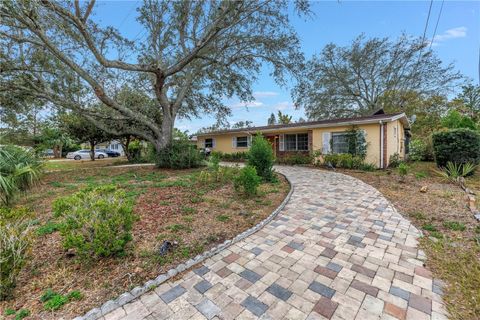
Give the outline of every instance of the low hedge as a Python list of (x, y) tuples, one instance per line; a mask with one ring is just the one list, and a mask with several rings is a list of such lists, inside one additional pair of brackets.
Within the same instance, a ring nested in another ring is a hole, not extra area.
[(435, 162), (440, 167), (445, 167), (448, 162), (459, 164), (472, 163), (476, 165), (480, 163), (480, 135), (478, 132), (468, 129), (453, 129), (451, 130), (434, 133), (432, 137)]

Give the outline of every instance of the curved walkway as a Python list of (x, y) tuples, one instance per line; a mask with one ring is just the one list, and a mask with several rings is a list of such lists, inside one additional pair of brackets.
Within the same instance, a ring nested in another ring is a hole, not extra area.
[(440, 283), (432, 279), (431, 273), (422, 267), (423, 253), (417, 249), (418, 230), (392, 208), (387, 200), (374, 188), (354, 178), (342, 174), (299, 167), (277, 167), (278, 171), (288, 176), (294, 187), (292, 198), (275, 219), (261, 230), (209, 259), (186, 274), (178, 281), (166, 283), (136, 300), (106, 315), (104, 319), (301, 319), (416, 319), (447, 319), (446, 313), (442, 304)]

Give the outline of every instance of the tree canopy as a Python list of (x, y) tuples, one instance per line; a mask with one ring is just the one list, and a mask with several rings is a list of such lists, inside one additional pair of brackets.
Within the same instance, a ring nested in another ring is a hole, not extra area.
[[(116, 134), (131, 133), (151, 142), (159, 151), (172, 140), (174, 122), (177, 117), (191, 118), (207, 112), (220, 118), (230, 115), (230, 109), (223, 103), (224, 99), (236, 96), (243, 101), (253, 100), (251, 87), (265, 62), (272, 67), (272, 76), (281, 85), (286, 84), (286, 75), (296, 76), (303, 59), (296, 34), (289, 24), (288, 1), (265, 0), (225, 1), (158, 1), (146, 0), (138, 9), (138, 19), (144, 30), (142, 38), (127, 38), (112, 26), (101, 26), (95, 16), (95, 0), (64, 2), (50, 1), (19, 1), (8, 0), (0, 2), (0, 68), (2, 72), (0, 99), (15, 98), (11, 104), (20, 103), (27, 98), (77, 112), (102, 129)], [(126, 104), (119, 96), (119, 91), (127, 84), (151, 101), (134, 105)], [(296, 1), (296, 10), (308, 12), (308, 2)], [(127, 123), (129, 128), (108, 125), (109, 121)]]
[(367, 39), (362, 35), (352, 41), (350, 46), (342, 47), (332, 43), (328, 44), (319, 55), (314, 56), (306, 65), (303, 80), (294, 88), (293, 95), (296, 105), (304, 107), (309, 119), (319, 119), (363, 115), (367, 115), (383, 107), (382, 98), (388, 94), (390, 102), (399, 107), (405, 103), (404, 97), (406, 92), (414, 92), (424, 98), (449, 94), (462, 78), (461, 74), (455, 71), (452, 64), (444, 65), (440, 59), (430, 50), (425, 49), (426, 44), (418, 39), (412, 39), (405, 35), (396, 40), (392, 40), (388, 38), (375, 38)]

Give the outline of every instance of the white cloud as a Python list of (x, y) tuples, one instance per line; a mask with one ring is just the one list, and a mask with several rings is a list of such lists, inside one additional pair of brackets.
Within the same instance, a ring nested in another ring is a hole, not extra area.
[(276, 110), (285, 111), (283, 110), (293, 109), (294, 107), (293, 103), (288, 101), (282, 101), (284, 102), (280, 102), (272, 106)]
[(235, 103), (230, 106), (232, 108), (240, 108), (244, 107), (245, 108), (256, 107), (260, 107), (264, 105), (265, 104), (259, 101), (253, 100), (255, 101), (247, 102), (239, 102)]
[(272, 97), (276, 96), (280, 93), (272, 91), (271, 91), (257, 91), (253, 93), (253, 95), (255, 98), (259, 98)]
[(444, 42), (452, 39), (463, 38), (467, 36), (467, 27), (461, 26), (463, 27), (458, 27), (449, 29), (447, 30), (443, 33), (435, 36), (432, 45), (438, 45), (442, 42)]

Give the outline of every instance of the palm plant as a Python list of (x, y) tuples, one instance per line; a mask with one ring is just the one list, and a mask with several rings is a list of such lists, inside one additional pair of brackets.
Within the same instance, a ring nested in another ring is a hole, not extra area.
[(450, 161), (445, 165), (447, 166), (440, 171), (437, 171), (439, 175), (451, 181), (456, 183), (463, 184), (464, 177), (468, 176), (475, 171), (477, 167), (475, 164), (468, 162), (463, 164), (451, 162)]
[(0, 200), (4, 205), (9, 205), (17, 193), (25, 191), (37, 182), (43, 166), (43, 162), (32, 152), (20, 147), (12, 146), (4, 146), (0, 148)]

